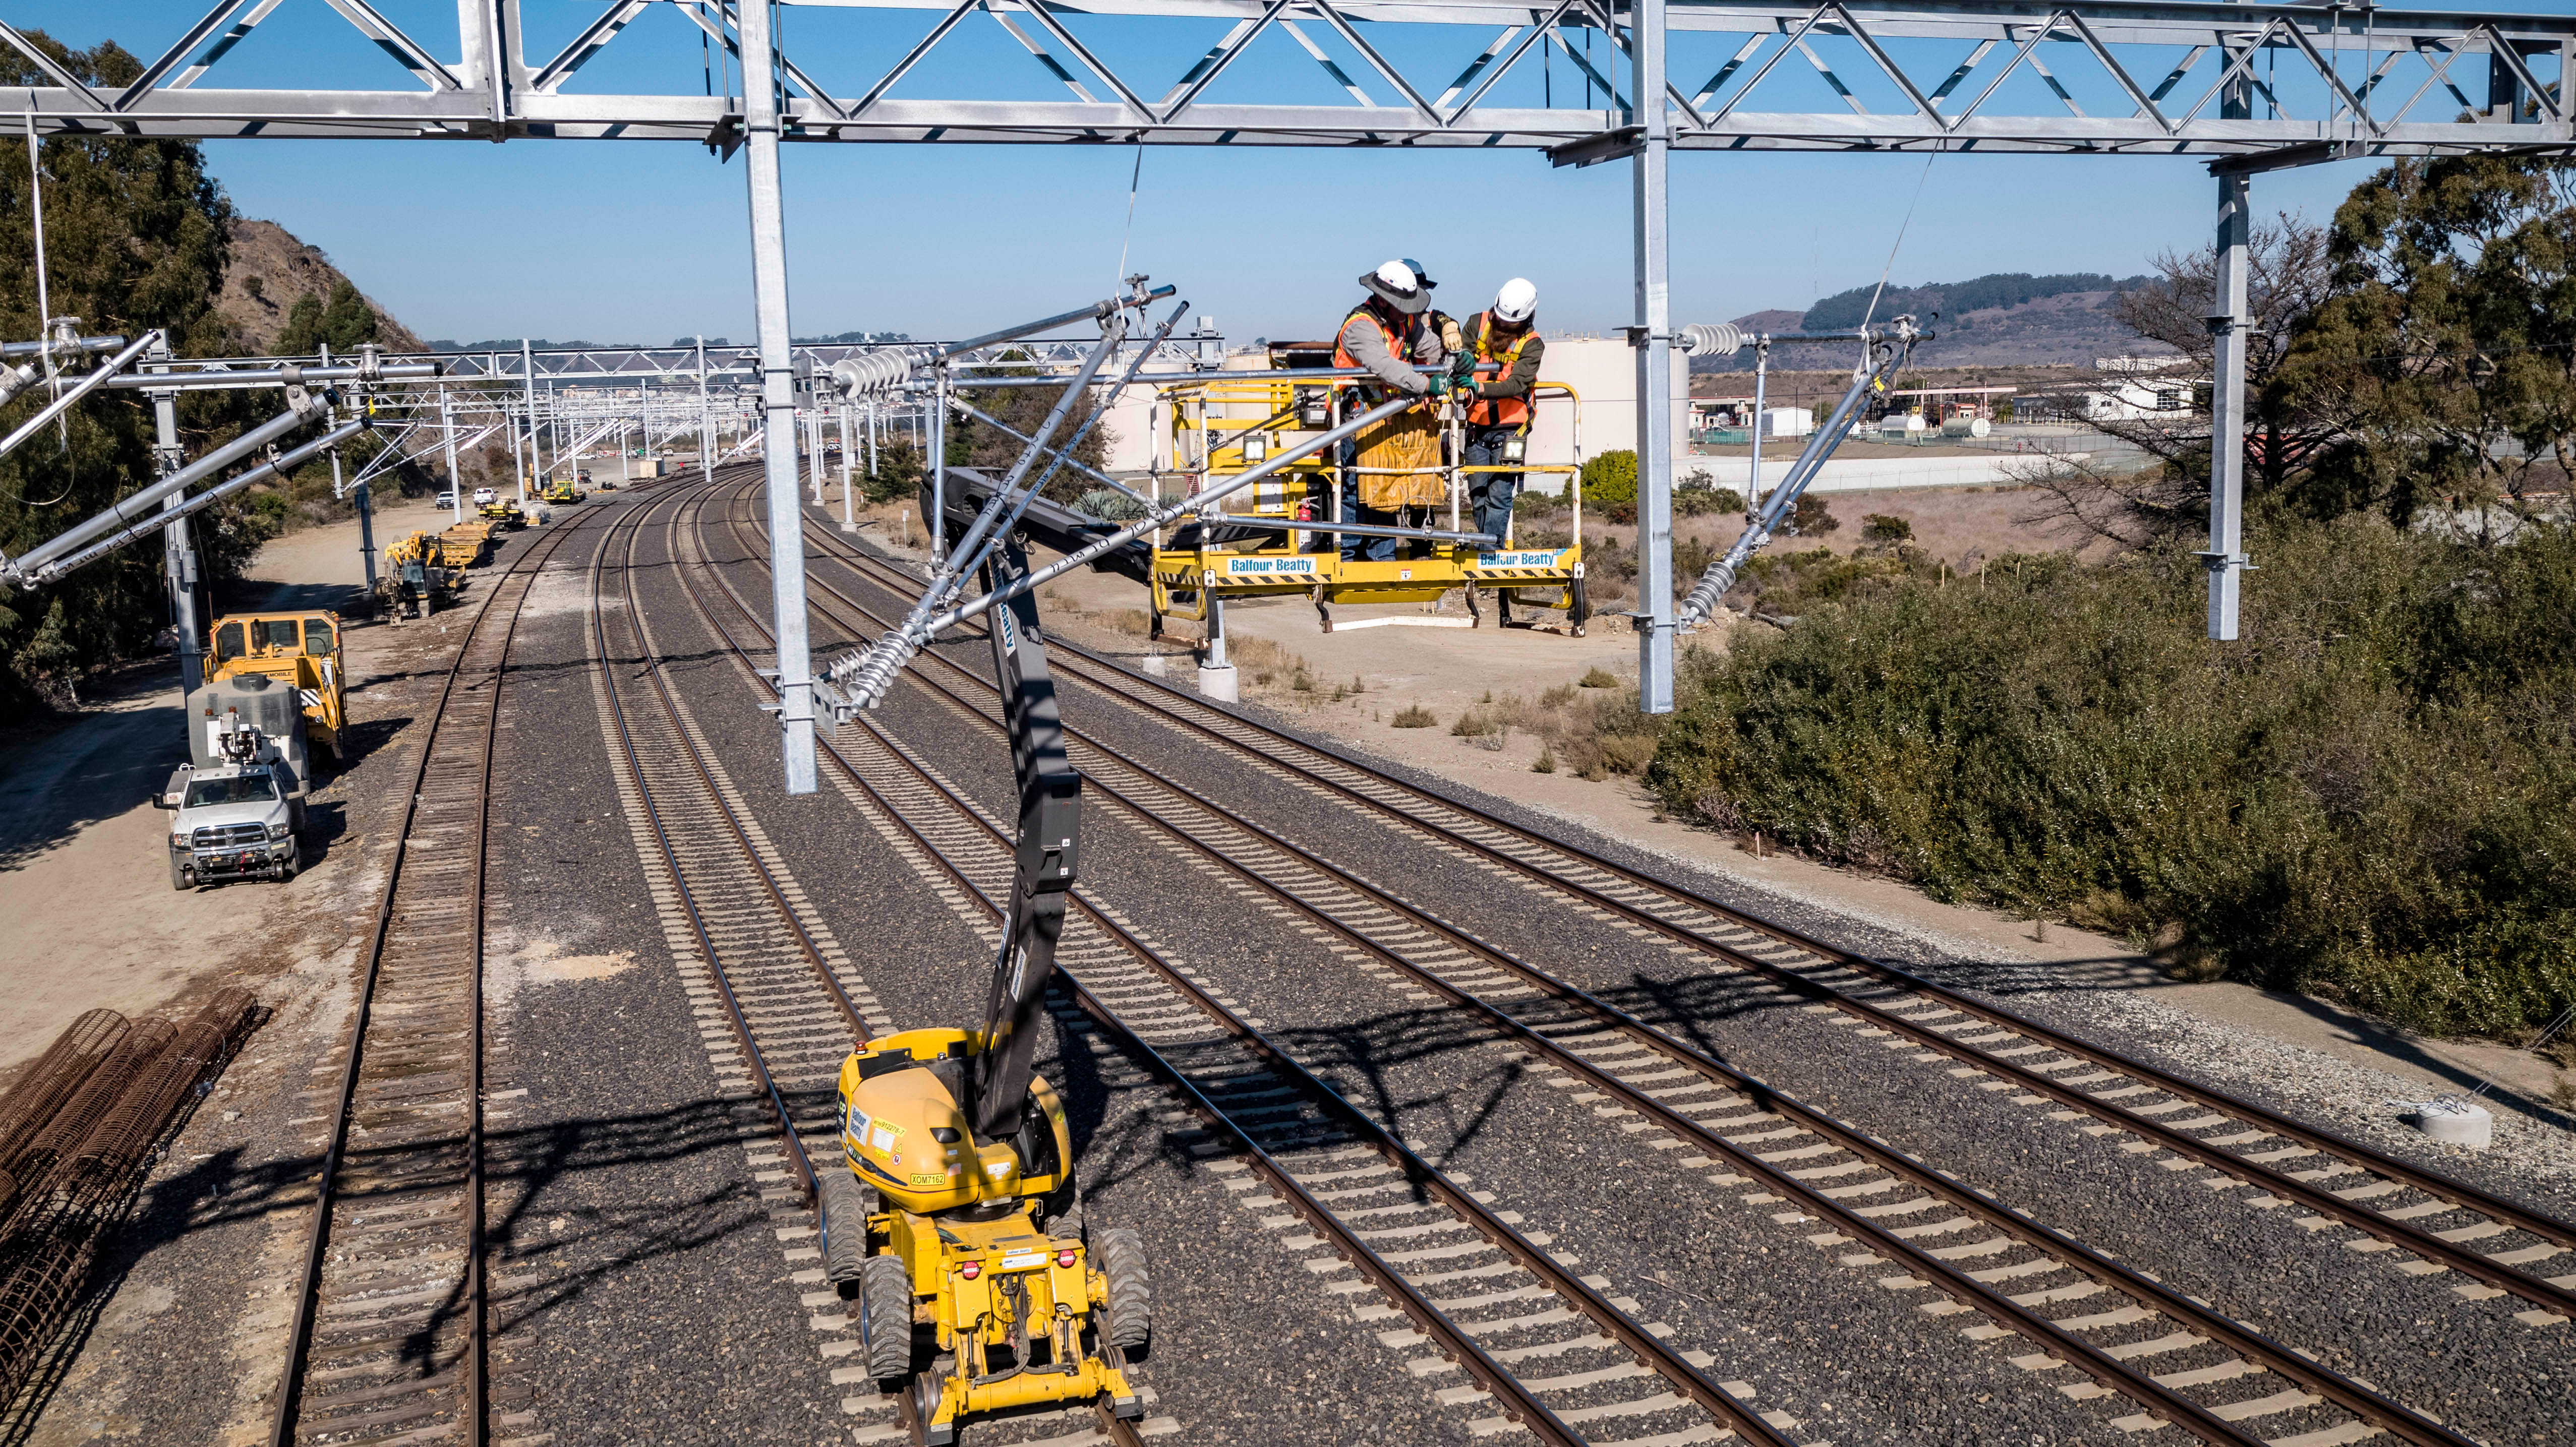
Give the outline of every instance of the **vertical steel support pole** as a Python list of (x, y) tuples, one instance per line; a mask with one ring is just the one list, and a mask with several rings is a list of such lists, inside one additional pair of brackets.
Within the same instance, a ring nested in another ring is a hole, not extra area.
[(845, 400), (838, 409), (836, 418), (841, 445), (842, 532), (855, 533), (853, 483), (855, 452), (852, 435), (853, 405)]
[(1642, 146), (1633, 159), (1636, 316), (1637, 464), (1640, 699), (1641, 711), (1659, 714), (1673, 709), (1675, 613), (1672, 570), (1671, 493), (1673, 478), (1672, 356), (1668, 283), (1667, 206), (1670, 124), (1665, 94), (1666, 0), (1631, 0), (1633, 93)]
[[(349, 490), (360, 529), (360, 543), (365, 584), (371, 613), (378, 579), (372, 526), (371, 485), (362, 479)], [(335, 495), (342, 491), (342, 461), (340, 448), (334, 446), (329, 451)]]
[(1755, 407), (1749, 437), (1751, 462), (1749, 483), (1746, 495), (1748, 517), (1758, 512), (1762, 489), (1761, 466), (1761, 438), (1767, 412), (1766, 387), (1769, 338), (1764, 334), (1754, 340), (1757, 357)]
[[(168, 523), (163, 528), (164, 552), (184, 695), (203, 684), (203, 644), (200, 638), (196, 606), (198, 566), (188, 521), (183, 516)], [(175, 389), (150, 393), (156, 423), (155, 476), (165, 478), (185, 464), (175, 417)], [(154, 345), (146, 355), (159, 364), (154, 371), (168, 373), (169, 350), (165, 341)], [(186, 499), (176, 492), (164, 500), (163, 511), (175, 511)]]
[(536, 397), (534, 383), (532, 343), (523, 336), (523, 394), (526, 413), (527, 457), (517, 480), (517, 500), (524, 505), (527, 499), (527, 481), (539, 462), (537, 431), (538, 427)]
[(461, 524), (464, 516), (463, 503), (464, 492), (459, 472), (451, 400), (443, 383), (439, 389), (439, 399), (445, 463), (450, 483), (452, 522)]
[(924, 520), (928, 531), (927, 548), (934, 567), (945, 559), (946, 545), (944, 536), (946, 423), (950, 397), (948, 368), (943, 361), (935, 369), (928, 427), (928, 475), (931, 483), (930, 509)]
[(763, 455), (772, 549), (773, 603), (785, 788), (790, 795), (815, 793), (814, 720), (796, 448), (789, 303), (780, 166), (781, 119), (770, 0), (747, 0), (738, 13), (744, 81), (747, 181), (765, 436)]
[(697, 369), (697, 385), (699, 405), (699, 450), (702, 478), (707, 481), (712, 481), (713, 449), (713, 433), (707, 386), (707, 373), (704, 338), (700, 334), (696, 339)]
[(2249, 562), (2243, 549), (2244, 419), (2247, 350), (2250, 219), (2248, 178), (2240, 173), (2218, 176), (2219, 198), (2216, 245), (2218, 311), (2208, 319), (2213, 338), (2214, 382), (2212, 393), (2212, 467), (2208, 549), (2202, 556), (2209, 571), (2207, 635), (2216, 641), (2238, 638), (2240, 580)]

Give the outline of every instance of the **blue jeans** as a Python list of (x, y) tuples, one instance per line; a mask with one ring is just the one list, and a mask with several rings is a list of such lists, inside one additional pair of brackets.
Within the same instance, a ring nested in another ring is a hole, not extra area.
[[(1494, 535), (1497, 549), (1508, 532), (1513, 504), (1524, 474), (1511, 472), (1469, 474), (1469, 494), (1473, 507), (1476, 530)], [(1463, 461), (1468, 467), (1500, 465), (1504, 460), (1504, 442), (1520, 435), (1518, 427), (1470, 427), (1466, 433)]]

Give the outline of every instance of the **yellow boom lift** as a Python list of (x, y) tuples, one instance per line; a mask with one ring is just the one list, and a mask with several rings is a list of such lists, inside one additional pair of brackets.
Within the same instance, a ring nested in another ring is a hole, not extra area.
[[(1130, 1228), (1084, 1228), (1064, 1107), (1033, 1066), (1045, 994), (1075, 872), (1081, 779), (1069, 763), (1031, 593), (997, 607), (991, 631), (1021, 797), (1014, 888), (983, 1030), (917, 1029), (870, 1040), (845, 1060), (838, 1083), (845, 1170), (820, 1170), (829, 1273), (856, 1306), (868, 1374), (910, 1392), (916, 1440), (930, 1447), (953, 1442), (962, 1415), (1052, 1402), (1090, 1401), (1126, 1419), (1141, 1415), (1141, 1398), (1126, 1376), (1125, 1353), (1146, 1345), (1152, 1300), (1141, 1238)], [(1005, 586), (1029, 572), (1023, 549), (1009, 542), (993, 550), (986, 581)]]
[[(1310, 596), (1328, 633), (1334, 601), (1386, 603), (1429, 602), (1461, 587), (1479, 626), (1484, 622), (1475, 589), (1493, 588), (1515, 599), (1567, 612), (1571, 633), (1581, 636), (1590, 613), (1582, 554), (1580, 398), (1569, 385), (1540, 381), (1530, 397), (1535, 412), (1561, 406), (1568, 456), (1565, 461), (1463, 466), (1463, 411), (1455, 403), (1430, 401), (1363, 439), (1352, 466), (1341, 467), (1330, 448), (1270, 473), (1232, 500), (1228, 511), (1154, 535), (1149, 599), (1157, 635), (1166, 616), (1206, 620), (1209, 600), (1300, 594)], [(1160, 389), (1171, 418), (1173, 466), (1187, 475), (1193, 496), (1254, 467), (1364, 408), (1363, 379), (1300, 376), (1329, 366), (1329, 344), (1301, 343), (1271, 348), (1281, 379), (1184, 382)], [(1563, 477), (1574, 520), (1568, 539), (1531, 547), (1478, 533), (1464, 514), (1472, 477), (1497, 471)], [(1344, 474), (1354, 477), (1365, 505), (1396, 512), (1397, 526), (1363, 525), (1342, 516)], [(1348, 524), (1363, 556), (1346, 560), (1336, 542), (1335, 523)], [(1367, 542), (1398, 534), (1393, 558), (1369, 559)]]

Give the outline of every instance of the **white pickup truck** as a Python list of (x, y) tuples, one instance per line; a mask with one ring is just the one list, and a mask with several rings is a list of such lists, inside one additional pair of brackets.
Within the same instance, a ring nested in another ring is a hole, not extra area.
[(170, 877), (174, 891), (231, 879), (265, 878), (282, 882), (293, 879), (299, 864), (302, 810), (283, 757), (266, 736), (235, 721), (235, 727), (214, 731), (220, 750), (211, 764), (184, 763), (175, 770), (154, 802), (174, 814), (168, 838)]

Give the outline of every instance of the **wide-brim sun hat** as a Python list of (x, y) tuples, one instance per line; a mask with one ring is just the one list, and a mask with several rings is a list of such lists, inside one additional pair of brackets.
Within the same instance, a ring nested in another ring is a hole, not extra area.
[(1413, 270), (1400, 261), (1390, 261), (1371, 272), (1360, 276), (1357, 281), (1373, 295), (1406, 314), (1419, 314), (1429, 307), (1428, 288), (1421, 285)]

